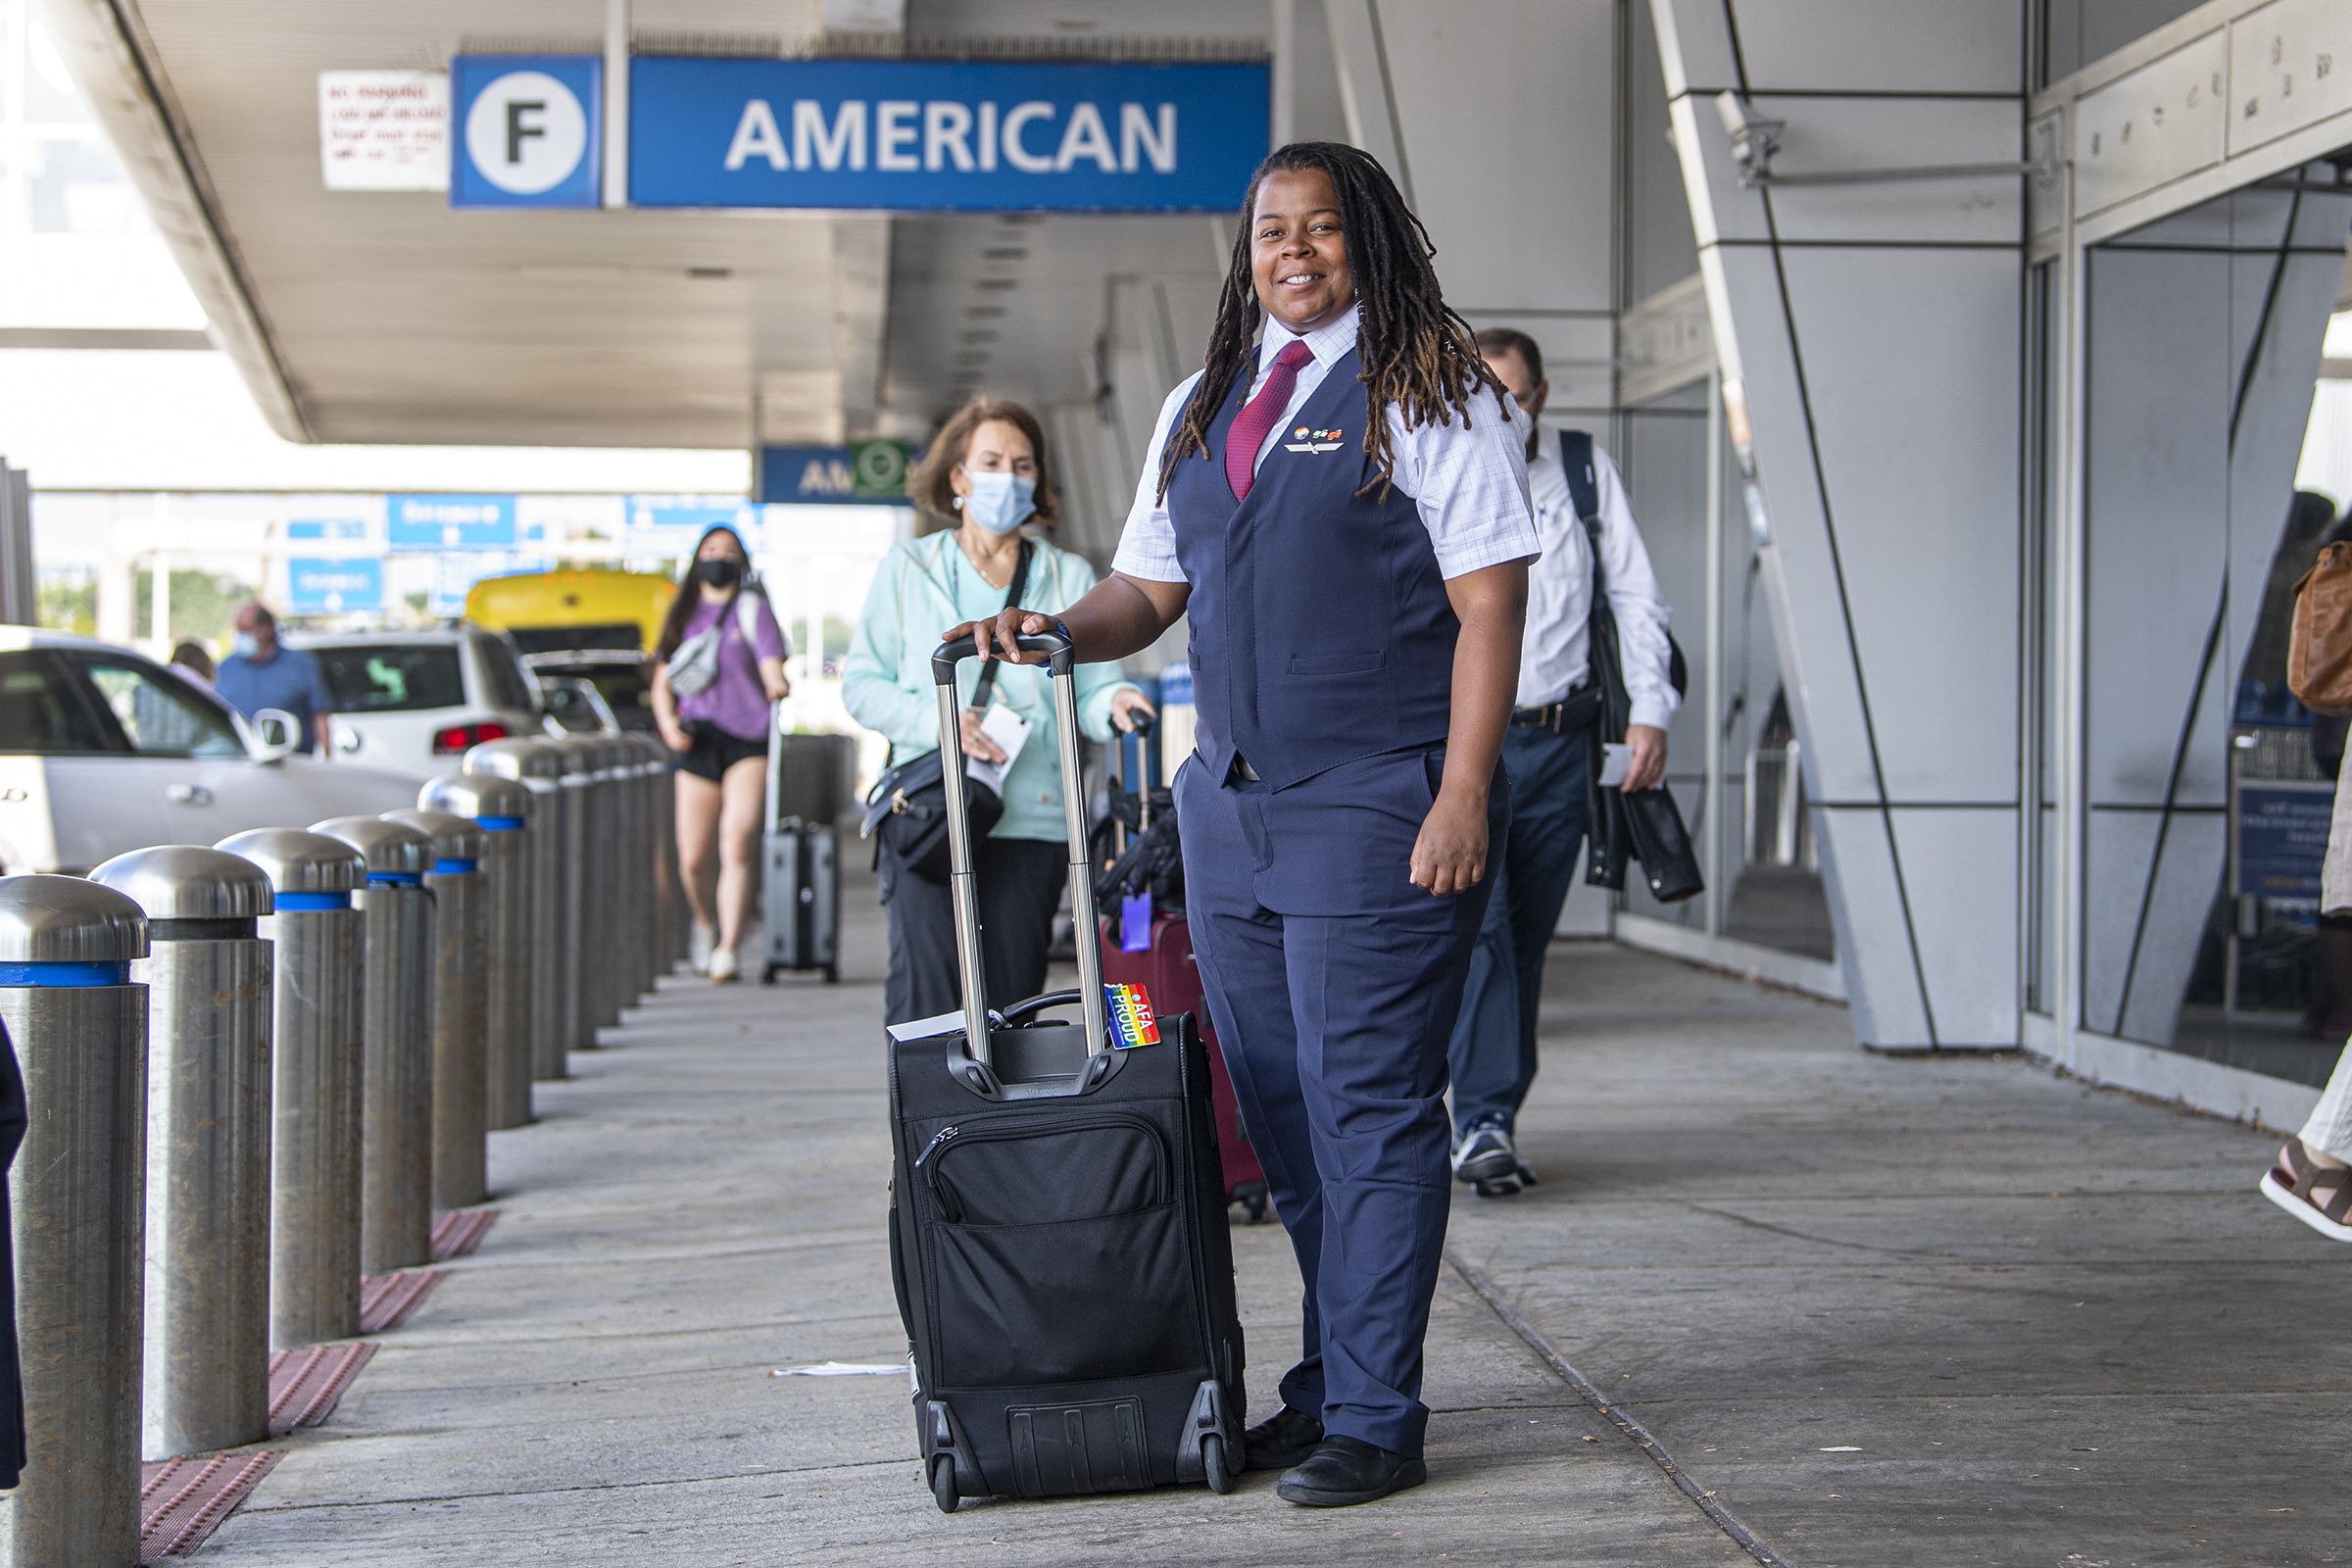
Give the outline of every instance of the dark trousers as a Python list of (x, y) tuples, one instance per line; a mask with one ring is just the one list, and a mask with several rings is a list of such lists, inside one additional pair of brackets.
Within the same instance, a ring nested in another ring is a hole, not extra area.
[[(1043, 992), (1054, 917), (1067, 881), (1069, 855), (1062, 842), (989, 837), (975, 847), (975, 875), (987, 999), (994, 1008)], [(885, 849), (880, 867), (881, 900), (887, 911), (889, 965), (886, 987), (886, 1022), (895, 1024), (961, 1009), (958, 958), (950, 887), (904, 870)]]
[[(1355, 761), (1278, 792), (1261, 783), (1213, 781), (1196, 755), (1174, 784), (1184, 836), (1188, 913), (1202, 984), (1245, 1121), (1303, 1277), (1303, 1352), (1279, 1385), (1285, 1404), (1322, 1419), (1326, 1430), (1406, 1454), (1420, 1454), (1428, 1411), (1420, 1399), (1422, 1347), (1450, 1205), (1445, 1047), (1486, 900), (1486, 889), (1440, 901), (1409, 884), (1409, 855), (1434, 799), (1440, 753), (1401, 753)], [(1499, 781), (1491, 798), (1490, 831), (1498, 838), (1508, 825), (1508, 802)]]
[(1538, 1071), (1537, 1033), (1544, 964), (1574, 873), (1587, 825), (1591, 737), (1587, 731), (1564, 736), (1515, 724), (1506, 733), (1502, 758), (1509, 780), (1511, 822), (1500, 855), (1490, 855), (1494, 888), (1469, 967), (1460, 1010), (1448, 1049), (1457, 1139), (1473, 1122), (1494, 1117), (1512, 1128)]

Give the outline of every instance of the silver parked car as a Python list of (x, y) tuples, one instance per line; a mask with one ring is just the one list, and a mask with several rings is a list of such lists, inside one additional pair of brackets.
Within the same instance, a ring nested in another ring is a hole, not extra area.
[(408, 773), (418, 779), (455, 768), (466, 750), (484, 741), (545, 733), (549, 725), (542, 694), (512, 642), (501, 634), (469, 622), (445, 628), (304, 637), (296, 645), (317, 659), (333, 701), (332, 740), (336, 757)]
[(198, 681), (122, 647), (61, 633), (0, 626), (0, 870), (81, 873), (120, 853), (163, 843), (211, 844), (233, 833), (261, 827), (298, 827), (336, 814), (374, 813), (414, 805), (417, 783), (406, 775), (293, 754), (294, 717), (278, 713), (250, 725)]

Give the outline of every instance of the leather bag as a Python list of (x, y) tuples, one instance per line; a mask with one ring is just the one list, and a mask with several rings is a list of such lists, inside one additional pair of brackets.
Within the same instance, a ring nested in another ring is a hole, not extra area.
[[(951, 872), (943, 751), (937, 750), (886, 769), (869, 795), (862, 832), (865, 837), (879, 833), (879, 849), (888, 853), (901, 867), (929, 881), (945, 884)], [(965, 766), (964, 792), (967, 823), (974, 843), (989, 836), (1003, 816), (1003, 804), (998, 792), (970, 774), (969, 759), (958, 757)], [(1026, 585), (1034, 544), (1024, 539), (1007, 592), (1006, 609), (1017, 605)], [(987, 710), (1001, 662), (992, 659), (985, 663), (967, 708), (973, 712)]]
[(2312, 568), (2296, 583), (2287, 664), (2287, 683), (2294, 696), (2315, 713), (2332, 717), (2352, 714), (2352, 543), (2338, 542), (2323, 546)]
[[(1592, 475), (1590, 434), (1564, 431), (1563, 455), (1569, 473), (1572, 493), (1592, 548), (1593, 577), (1588, 636), (1591, 681), (1601, 697), (1600, 719), (1588, 730), (1592, 750), (1589, 775), (1587, 883), (1617, 890), (1623, 887), (1629, 860), (1638, 859), (1652, 897), (1662, 904), (1683, 901), (1703, 892), (1704, 882), (1691, 841), (1668, 786), (1663, 781), (1650, 789), (1629, 794), (1614, 786), (1600, 787), (1604, 742), (1623, 742), (1630, 720), (1631, 699), (1624, 679), (1621, 649), (1602, 564), (1596, 485)], [(1679, 647), (1672, 647), (1671, 670), (1676, 691), (1684, 691), (1683, 662)]]

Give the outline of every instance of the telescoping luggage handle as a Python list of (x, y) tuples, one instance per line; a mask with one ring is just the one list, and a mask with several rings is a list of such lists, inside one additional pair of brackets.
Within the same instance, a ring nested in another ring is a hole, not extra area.
[[(1052, 632), (1015, 638), (1021, 652), (1046, 654), (1053, 692), (1069, 860), (1067, 876), (1089, 1055), (1101, 1055), (1109, 1050), (1107, 1015), (1102, 978), (1099, 929), (1086, 822), (1072, 651), (1068, 639)], [(942, 765), (951, 860), (951, 890), (959, 961), (967, 1050), (980, 1063), (991, 1063), (991, 1042), (973, 870), (973, 853), (967, 823), (963, 766)], [(962, 757), (956, 666), (978, 653), (971, 639), (942, 642), (930, 661), (938, 692), (942, 762)]]

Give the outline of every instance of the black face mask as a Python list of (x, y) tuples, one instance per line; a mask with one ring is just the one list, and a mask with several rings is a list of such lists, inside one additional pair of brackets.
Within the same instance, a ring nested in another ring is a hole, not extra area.
[(734, 587), (744, 576), (744, 565), (737, 561), (722, 558), (696, 562), (695, 571), (702, 581), (711, 587), (721, 589)]

